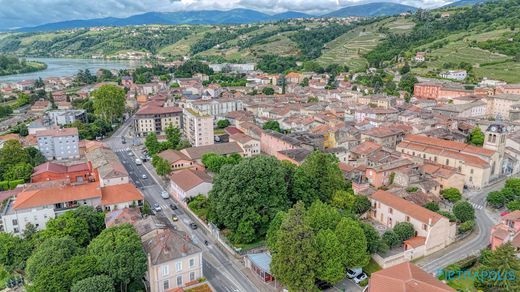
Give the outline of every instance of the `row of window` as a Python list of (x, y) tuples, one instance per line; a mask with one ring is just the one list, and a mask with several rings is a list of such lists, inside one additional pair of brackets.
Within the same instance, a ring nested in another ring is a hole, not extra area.
[[(180, 275), (176, 277), (176, 286), (179, 287), (183, 286), (183, 277)], [(164, 282), (163, 280), (163, 290), (165, 291), (169, 289), (170, 289), (170, 284), (169, 280), (165, 280)], [(190, 282), (195, 281), (195, 272), (190, 272), (189, 276), (189, 280)]]
[[(169, 270), (169, 265), (166, 265), (162, 266), (162, 275), (165, 276), (169, 275), (170, 271)], [(175, 262), (176, 272), (178, 272), (182, 271), (182, 261)], [(189, 260), (189, 268), (193, 268), (195, 265), (195, 259), (193, 258)]]

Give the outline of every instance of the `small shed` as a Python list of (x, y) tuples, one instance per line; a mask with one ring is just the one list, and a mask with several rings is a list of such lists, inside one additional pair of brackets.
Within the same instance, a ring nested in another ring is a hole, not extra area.
[(271, 258), (270, 254), (263, 252), (264, 253), (248, 254), (245, 258), (245, 266), (255, 273), (257, 275), (265, 282), (271, 282), (275, 280), (270, 271)]

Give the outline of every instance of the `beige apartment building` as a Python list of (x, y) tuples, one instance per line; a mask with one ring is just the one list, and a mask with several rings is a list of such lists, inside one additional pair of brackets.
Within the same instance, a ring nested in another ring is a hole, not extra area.
[(487, 114), (493, 117), (497, 117), (502, 119), (509, 120), (510, 119), (511, 111), (516, 105), (520, 104), (520, 94), (502, 93), (504, 94), (499, 94), (486, 97), (487, 107)]
[(137, 135), (143, 137), (153, 132), (159, 135), (165, 135), (166, 128), (171, 125), (180, 129), (182, 128), (182, 109), (178, 107), (163, 107), (152, 103), (146, 105), (137, 111), (135, 115), (134, 127)]
[(186, 138), (190, 143), (194, 147), (196, 147), (214, 144), (213, 117), (210, 115), (202, 113), (194, 109), (190, 108), (184, 108), (183, 113), (183, 126), (184, 134)]
[(143, 244), (148, 260), (148, 264), (147, 279), (149, 283), (151, 292), (157, 292), (172, 291), (172, 289), (185, 287), (197, 283), (199, 279), (203, 277), (202, 250), (190, 241), (188, 237), (175, 230), (168, 229), (164, 229), (159, 232), (157, 232), (150, 238), (143, 240)]
[(455, 241), (456, 233), (456, 224), (448, 221), (449, 219), (437, 213), (415, 204), (396, 195), (390, 192), (382, 190), (378, 190), (370, 198), (372, 205), (372, 209), (370, 212), (370, 218), (384, 225), (388, 228), (393, 228), (397, 223), (404, 222), (408, 222), (412, 224), (416, 232), (416, 236), (409, 239), (404, 242), (404, 250), (408, 251), (408, 255), (415, 258), (430, 254), (444, 248)]
[(405, 136), (402, 142), (397, 145), (396, 150), (402, 154), (450, 167), (455, 169), (465, 177), (465, 185), (474, 188), (481, 188), (488, 185), (491, 179), (499, 175), (501, 171), (501, 163), (499, 153), (493, 150), (478, 147), (459, 142), (452, 141), (418, 135), (410, 134)]

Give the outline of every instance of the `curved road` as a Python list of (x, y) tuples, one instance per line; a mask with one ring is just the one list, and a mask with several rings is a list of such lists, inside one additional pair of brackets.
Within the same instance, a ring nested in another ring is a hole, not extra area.
[(476, 224), (477, 228), (476, 233), (471, 235), (467, 238), (455, 243), (450, 247), (421, 259), (416, 262), (425, 272), (433, 273), (447, 266), (465, 258), (471, 255), (478, 255), (482, 249), (486, 248), (489, 244), (490, 234), (491, 228), (497, 223), (488, 212), (486, 205), (486, 197), (489, 192), (500, 190), (504, 185), (505, 179), (501, 179), (493, 184), (481, 190), (477, 191), (467, 192), (464, 195), (475, 208)]

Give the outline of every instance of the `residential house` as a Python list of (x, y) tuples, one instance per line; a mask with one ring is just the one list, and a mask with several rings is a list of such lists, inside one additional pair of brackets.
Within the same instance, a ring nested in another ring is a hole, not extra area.
[(467, 78), (468, 75), (466, 70), (447, 70), (449, 71), (442, 72), (439, 76), (443, 78), (456, 80), (461, 81)]
[(74, 183), (81, 183), (96, 180), (97, 178), (97, 173), (94, 172), (91, 162), (82, 163), (70, 165), (64, 165), (52, 162), (46, 162), (35, 167), (31, 176), (31, 182), (33, 183), (56, 180), (68, 180)]
[(54, 111), (49, 111), (48, 110), (47, 115), (52, 124), (56, 126), (62, 126), (66, 125), (71, 124), (77, 120), (81, 122), (86, 122), (86, 114), (85, 110), (52, 110)]
[(375, 167), (367, 167), (365, 176), (370, 184), (377, 188), (391, 184), (394, 176), (397, 171), (404, 168), (408, 168), (409, 166), (414, 165), (412, 161), (405, 159), (400, 159), (392, 162), (383, 164)]
[[(391, 264), (396, 264), (433, 253), (442, 249), (454, 242), (456, 234), (456, 224), (449, 221), (449, 219), (437, 213), (406, 200), (387, 191), (379, 190), (372, 194), (369, 198), (372, 204), (372, 209), (369, 213), (370, 218), (390, 228), (401, 222), (407, 222), (412, 224), (416, 232), (416, 236), (409, 239), (404, 242), (404, 252), (399, 260), (394, 260)], [(373, 257), (385, 269), (388, 264), (380, 257)]]
[(444, 292), (455, 292), (456, 290), (452, 288), (432, 275), (424, 271), (412, 263), (407, 261), (400, 264), (372, 273), (369, 280), (366, 292), (415, 292), (419, 291)]
[(238, 143), (239, 146), (243, 149), (245, 157), (249, 157), (257, 155), (259, 155), (261, 150), (260, 143), (260, 141), (256, 140), (245, 134), (241, 133), (237, 133), (229, 136), (229, 141)]
[(160, 232), (150, 233), (149, 238), (145, 240), (142, 237), (142, 242), (147, 258), (147, 263), (148, 267), (146, 277), (151, 292), (166, 292), (176, 288), (182, 288), (197, 283), (199, 279), (203, 277), (203, 273), (202, 250), (190, 240), (188, 236), (176, 230), (164, 229)]
[(101, 204), (103, 207), (104, 211), (114, 211), (112, 210), (143, 206), (144, 198), (140, 191), (136, 188), (134, 184), (130, 183), (124, 183), (126, 184), (121, 184), (105, 186), (101, 188), (102, 196)]
[(386, 127), (377, 127), (361, 132), (361, 141), (365, 142), (366, 141), (370, 141), (391, 149), (394, 149), (398, 142), (400, 142), (405, 133), (401, 130), (396, 128)]
[(85, 155), (92, 164), (92, 166), (96, 171), (98, 175), (98, 179), (101, 187), (113, 185), (129, 183), (129, 175), (125, 168), (113, 151), (101, 143), (97, 142), (87, 142)]
[(170, 183), (172, 194), (177, 201), (185, 204), (186, 199), (192, 198), (200, 194), (207, 196), (212, 187), (212, 178), (204, 172), (196, 170), (188, 169), (184, 169), (174, 173), (170, 175), (170, 179), (171, 183)]
[(108, 228), (126, 223), (134, 225), (138, 221), (142, 219), (142, 215), (139, 208), (126, 208), (122, 209), (118, 209), (105, 213), (105, 224), (106, 228)]
[(227, 143), (221, 143), (210, 145), (195, 147), (186, 148), (179, 151), (183, 154), (189, 159), (198, 163), (201, 163), (202, 156), (207, 153), (213, 153), (221, 155), (225, 155), (238, 154), (242, 156), (244, 155), (244, 151), (237, 142), (231, 142)]
[(180, 151), (168, 149), (157, 154), (160, 157), (166, 160), (171, 165), (172, 171), (188, 168), (196, 170), (204, 168), (195, 162)]
[(491, 231), (490, 239), (491, 249), (494, 250), (498, 247), (506, 243), (511, 243), (516, 249), (520, 249), (520, 210), (516, 210), (505, 215), (501, 217), (501, 222), (493, 227)]

